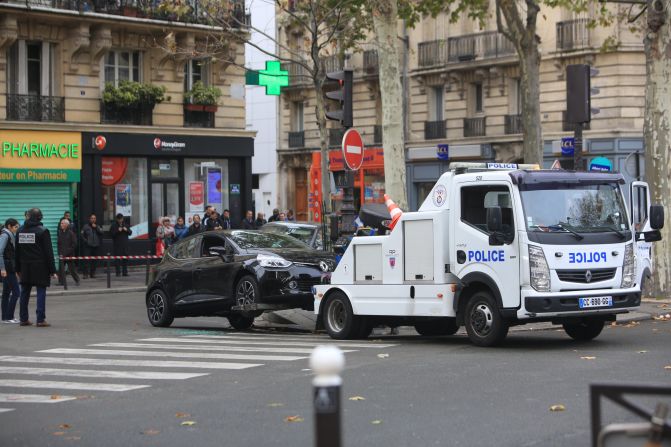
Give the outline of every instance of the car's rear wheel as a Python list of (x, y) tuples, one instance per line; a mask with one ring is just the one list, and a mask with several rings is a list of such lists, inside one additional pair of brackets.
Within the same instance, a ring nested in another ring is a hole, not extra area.
[(227, 317), (231, 326), (235, 329), (240, 331), (244, 331), (248, 330), (253, 326), (254, 318), (253, 316), (246, 316), (241, 314), (232, 314)]
[(160, 327), (169, 327), (174, 320), (172, 309), (165, 292), (159, 289), (155, 289), (149, 293), (146, 299), (146, 304), (148, 319), (153, 326)]
[(434, 336), (453, 335), (458, 331), (459, 327), (454, 318), (442, 318), (423, 322), (415, 324), (415, 329), (421, 336)]
[(602, 331), (605, 324), (605, 320), (590, 318), (576, 323), (564, 323), (563, 327), (566, 333), (572, 338), (577, 341), (589, 341), (597, 337)]
[(324, 307), (323, 314), (324, 326), (330, 336), (335, 339), (354, 339), (363, 335), (362, 324), (366, 324), (363, 320), (354, 314), (350, 303), (346, 295), (341, 292), (335, 292), (328, 297)]

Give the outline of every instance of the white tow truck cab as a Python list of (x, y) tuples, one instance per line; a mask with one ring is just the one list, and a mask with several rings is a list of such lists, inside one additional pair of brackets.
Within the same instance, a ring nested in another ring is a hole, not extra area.
[(505, 338), (510, 326), (541, 321), (562, 324), (568, 335), (577, 340), (589, 340), (599, 335), (606, 321), (615, 320), (616, 314), (635, 310), (640, 304), (640, 288), (636, 282), (635, 236), (657, 241), (663, 221), (663, 209), (653, 206), (649, 212), (649, 231), (636, 236), (629, 219), (621, 188), (625, 181), (620, 174), (538, 170), (536, 165), (452, 163), (449, 171), (442, 175), (418, 211), (404, 213), (391, 233), (384, 236), (354, 237), (331, 277), (330, 284), (315, 285), (315, 311), (331, 338), (342, 339), (367, 337), (375, 325), (413, 325), (421, 335), (452, 335), (464, 324), (472, 343), (482, 346), (496, 345)]

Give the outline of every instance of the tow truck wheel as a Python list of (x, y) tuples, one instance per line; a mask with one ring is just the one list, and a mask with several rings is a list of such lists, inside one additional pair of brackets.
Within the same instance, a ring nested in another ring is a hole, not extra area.
[(577, 341), (589, 341), (597, 337), (603, 330), (605, 323), (603, 319), (586, 319), (577, 323), (564, 323), (563, 327), (566, 333), (572, 338)]
[(252, 327), (255, 318), (252, 316), (248, 316), (236, 313), (237, 314), (232, 314), (228, 316), (229, 322), (233, 328), (239, 331), (244, 331), (248, 330)]
[(504, 340), (508, 332), (509, 326), (505, 320), (500, 315), (496, 302), (490, 293), (486, 291), (478, 291), (471, 297), (466, 305), (464, 319), (466, 331), (472, 343), (478, 346), (487, 347), (499, 344)]
[(421, 336), (432, 336), (453, 335), (458, 331), (459, 327), (454, 318), (443, 318), (427, 321), (415, 324), (415, 329)]
[(323, 318), (325, 328), (330, 336), (335, 339), (355, 339), (363, 335), (362, 326), (365, 322), (359, 317), (354, 314), (350, 303), (347, 297), (341, 292), (334, 292), (327, 300), (324, 305)]

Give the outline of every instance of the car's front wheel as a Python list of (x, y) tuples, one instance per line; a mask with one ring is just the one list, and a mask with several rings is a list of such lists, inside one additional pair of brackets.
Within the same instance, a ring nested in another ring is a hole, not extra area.
[(508, 332), (509, 326), (507, 322), (503, 319), (498, 309), (496, 302), (490, 293), (486, 291), (478, 291), (471, 297), (466, 305), (464, 319), (465, 325), (469, 338), (473, 344), (484, 347), (493, 346), (501, 343), (505, 338)]
[(150, 322), (153, 326), (160, 327), (169, 327), (174, 320), (174, 318), (171, 307), (165, 292), (159, 289), (151, 290), (146, 299), (147, 314)]
[(254, 318), (253, 316), (246, 316), (241, 314), (232, 314), (227, 317), (231, 326), (235, 329), (240, 331), (244, 331), (248, 330), (253, 326)]
[(602, 331), (605, 324), (604, 320), (589, 318), (591, 319), (586, 319), (577, 323), (564, 323), (563, 327), (566, 333), (572, 338), (577, 341), (589, 341), (597, 337)]
[(366, 322), (360, 317), (354, 315), (351, 305), (346, 295), (341, 292), (335, 292), (328, 297), (324, 305), (323, 316), (324, 326), (329, 335), (335, 339), (354, 339), (364, 336), (364, 331), (362, 326)]

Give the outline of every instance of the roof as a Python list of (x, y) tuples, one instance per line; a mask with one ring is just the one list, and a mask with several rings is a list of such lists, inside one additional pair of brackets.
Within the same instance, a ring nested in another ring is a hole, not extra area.
[(520, 186), (547, 183), (582, 184), (595, 184), (612, 183), (625, 184), (624, 178), (621, 174), (598, 172), (584, 172), (557, 170), (545, 170), (527, 171), (517, 170), (517, 171), (508, 172), (514, 183)]

